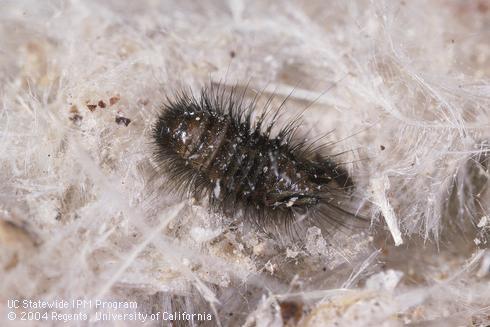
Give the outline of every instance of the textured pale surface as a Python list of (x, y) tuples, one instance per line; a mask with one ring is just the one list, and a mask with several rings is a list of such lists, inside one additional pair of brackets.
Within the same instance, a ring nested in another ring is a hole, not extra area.
[[(489, 216), (488, 161), (486, 152), (490, 136), (490, 1), (313, 1), (295, 2), (243, 1), (0, 1), (0, 275), (1, 325), (6, 325), (5, 300), (16, 297), (39, 298), (113, 298), (137, 300), (147, 312), (153, 306), (163, 311), (214, 312), (213, 324), (281, 325), (281, 301), (302, 302), (302, 323), (310, 326), (397, 325), (420, 322), (429, 325), (485, 325), (490, 323), (490, 254), (488, 247)], [(302, 127), (314, 137), (331, 130), (336, 152), (354, 149), (343, 158), (377, 219), (374, 230), (322, 235), (318, 229), (310, 229), (305, 240), (289, 243), (269, 238), (230, 220), (210, 215), (203, 204), (182, 202), (160, 188), (151, 154), (149, 130), (164, 97), (185, 86), (197, 91), (209, 81), (246, 86), (263, 93), (265, 98), (273, 91), (278, 103), (294, 89), (286, 105), (285, 116), (293, 116), (308, 106)], [(131, 119), (130, 124), (116, 123), (116, 116)]]

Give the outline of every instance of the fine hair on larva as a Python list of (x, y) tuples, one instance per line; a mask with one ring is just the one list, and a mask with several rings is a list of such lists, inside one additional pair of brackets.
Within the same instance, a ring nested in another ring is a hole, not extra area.
[(293, 234), (305, 226), (317, 226), (326, 232), (340, 226), (366, 226), (356, 211), (354, 197), (355, 184), (341, 163), (336, 162), (336, 155), (327, 153), (330, 143), (323, 142), (321, 137), (310, 140), (300, 136), (301, 114), (277, 127), (278, 121), (287, 99), (278, 107), (271, 108), (272, 96), (267, 99), (265, 110), (255, 117), (258, 95), (251, 101), (244, 100), (247, 88), (239, 92), (237, 86), (227, 90), (224, 85), (211, 85), (203, 88), (198, 98), (188, 91), (179, 91), (173, 99), (167, 98), (153, 127), (154, 159), (167, 179), (165, 189), (184, 198), (207, 199), (211, 211), (231, 217), (240, 216), (265, 231), (280, 230)]

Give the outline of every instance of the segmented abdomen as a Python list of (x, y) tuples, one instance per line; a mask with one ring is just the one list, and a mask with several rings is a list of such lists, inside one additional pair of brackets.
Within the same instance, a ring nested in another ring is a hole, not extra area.
[(206, 110), (188, 103), (180, 105), (173, 106), (161, 116), (155, 128), (156, 140), (166, 148), (166, 155), (172, 156), (174, 175), (185, 174), (193, 179), (192, 192), (199, 195), (208, 194), (213, 207), (222, 209), (227, 213), (240, 208), (258, 215), (284, 214), (291, 216), (293, 208), (306, 209), (316, 206), (328, 192), (327, 185), (333, 180), (345, 179), (344, 172), (329, 161), (314, 160), (307, 152), (299, 153), (281, 137), (271, 138), (260, 129), (260, 124), (252, 125), (249, 118), (213, 110)]

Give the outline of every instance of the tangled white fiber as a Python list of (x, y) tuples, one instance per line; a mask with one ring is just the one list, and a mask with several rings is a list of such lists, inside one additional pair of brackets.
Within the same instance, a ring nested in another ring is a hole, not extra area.
[[(490, 0), (255, 1), (233, 0), (193, 1), (0, 0), (0, 325), (65, 325), (164, 325), (173, 321), (176, 325), (243, 326), (486, 326), (490, 325), (490, 171)], [(335, 152), (340, 152), (372, 221), (371, 228), (325, 231), (311, 227), (303, 240), (289, 240), (259, 231), (234, 217), (225, 217), (209, 212), (206, 201), (179, 198), (163, 186), (152, 159), (151, 128), (166, 97), (186, 87), (196, 92), (209, 83), (245, 88), (279, 104), (287, 97), (283, 115), (292, 117), (304, 109), (301, 128), (313, 137), (329, 132)]]

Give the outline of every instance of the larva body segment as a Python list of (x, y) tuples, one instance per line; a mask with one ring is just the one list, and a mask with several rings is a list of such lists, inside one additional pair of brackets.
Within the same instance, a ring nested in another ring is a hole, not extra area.
[(198, 198), (209, 197), (210, 205), (213, 210), (232, 216), (238, 211), (242, 211), (246, 217), (262, 226), (272, 223), (278, 225), (288, 226), (299, 215), (314, 217), (330, 218), (335, 221), (339, 221), (338, 215), (348, 213), (334, 202), (340, 193), (346, 194), (344, 188), (353, 186), (345, 171), (329, 159), (311, 150), (311, 144), (295, 140), (295, 122), (288, 124), (274, 137), (270, 137), (273, 122), (263, 129), (264, 114), (253, 125), (251, 117), (253, 106), (243, 109), (242, 100), (232, 92), (226, 96), (218, 90), (203, 90), (200, 100), (181, 94), (176, 101), (171, 101), (166, 105), (153, 129), (153, 135), (156, 145), (156, 158), (167, 171), (172, 188), (176, 188), (181, 195), (191, 195)]

